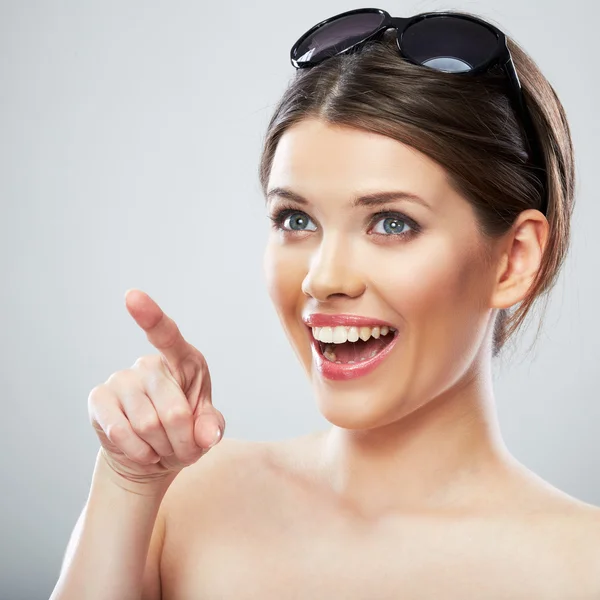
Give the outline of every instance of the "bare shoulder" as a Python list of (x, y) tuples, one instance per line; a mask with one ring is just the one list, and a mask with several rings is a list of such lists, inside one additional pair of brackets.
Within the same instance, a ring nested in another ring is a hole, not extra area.
[[(256, 555), (256, 548), (272, 548), (276, 558), (284, 537), (313, 535), (318, 522), (323, 539), (340, 534), (334, 527), (331, 534), (320, 526), (329, 520), (315, 517), (315, 507), (325, 504), (315, 501), (315, 466), (318, 462), (316, 437), (307, 436), (278, 442), (258, 442), (225, 438), (204, 457), (180, 473), (165, 496), (166, 551), (163, 557), (163, 576), (166, 585), (175, 590), (178, 581), (189, 581), (190, 589), (201, 584), (189, 574), (202, 572), (205, 582), (224, 565), (231, 564), (233, 548), (246, 562)], [(544, 582), (548, 589), (565, 591), (564, 597), (583, 599), (600, 598), (600, 508), (570, 496), (531, 473), (518, 469), (500, 494), (486, 494), (496, 499), (486, 519), (466, 519), (465, 537), (481, 541), (482, 551), (496, 553), (499, 561), (508, 558), (522, 564), (530, 563), (529, 577)], [(339, 540), (339, 553), (348, 545)]]
[(270, 507), (283, 505), (284, 499), (290, 497), (295, 477), (289, 475), (288, 461), (283, 457), (288, 446), (286, 442), (253, 441), (230, 438), (225, 438), (195, 463), (182, 471), (171, 485), (163, 501), (167, 530), (178, 531), (181, 527), (179, 541), (194, 534), (195, 530), (201, 529), (205, 531), (225, 522), (232, 526), (243, 527), (243, 518), (250, 519), (255, 523), (262, 519), (268, 521)]
[(581, 598), (600, 598), (600, 507), (592, 505), (572, 496), (550, 484), (533, 472), (523, 469), (516, 481), (519, 490), (513, 489), (517, 507), (521, 503), (520, 517), (514, 520), (520, 532), (527, 532), (526, 537), (537, 550), (538, 560), (548, 559), (547, 564), (552, 566), (552, 572), (548, 572), (548, 578), (564, 585), (564, 589), (577, 590)]
[(565, 559), (566, 571), (566, 579), (570, 579), (573, 590), (581, 590), (583, 598), (600, 598), (600, 508), (573, 498), (566, 500), (565, 510), (557, 528), (558, 540), (564, 545), (562, 555)]
[(595, 567), (600, 593), (600, 507), (594, 506), (573, 498), (566, 501), (565, 511), (562, 520), (562, 530), (566, 544), (572, 544), (573, 554), (589, 558)]
[(239, 440), (226, 437), (194, 464), (182, 470), (170, 486), (161, 503), (161, 511), (164, 517), (165, 531), (160, 562), (160, 574), (163, 597), (172, 600), (196, 597), (223, 597), (221, 587), (226, 581), (232, 562), (248, 563), (256, 554), (256, 549), (264, 546), (260, 536), (273, 517), (278, 487), (269, 465), (271, 453), (269, 443)]
[(208, 488), (219, 489), (222, 493), (228, 489), (237, 489), (264, 485), (275, 478), (286, 478), (299, 475), (305, 470), (309, 470), (316, 459), (316, 448), (314, 442), (322, 433), (317, 432), (294, 438), (274, 441), (253, 441), (230, 438), (225, 438), (193, 465), (183, 470), (173, 483), (183, 491), (190, 486), (200, 488), (207, 492)]
[(270, 452), (267, 443), (242, 440), (230, 438), (225, 438), (194, 464), (184, 469), (173, 482), (164, 499), (169, 505), (169, 512), (182, 509), (191, 503), (195, 506), (201, 505), (206, 509), (214, 499), (222, 500), (229, 493), (238, 494), (243, 490), (256, 485), (259, 479), (264, 478)]
[(560, 534), (566, 546), (570, 545), (574, 554), (588, 553), (590, 558), (596, 561), (598, 577), (600, 582), (600, 508), (571, 497), (566, 497), (562, 509), (556, 512), (549, 512), (548, 517), (550, 521), (556, 520)]

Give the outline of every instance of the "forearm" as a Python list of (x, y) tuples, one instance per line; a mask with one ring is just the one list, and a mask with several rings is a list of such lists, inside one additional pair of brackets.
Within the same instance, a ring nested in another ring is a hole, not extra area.
[(50, 600), (140, 600), (142, 592), (142, 582), (150, 541), (160, 505), (169, 484), (151, 487), (122, 481), (110, 468), (99, 453), (94, 472), (89, 497), (70, 539), (65, 555), (59, 579)]

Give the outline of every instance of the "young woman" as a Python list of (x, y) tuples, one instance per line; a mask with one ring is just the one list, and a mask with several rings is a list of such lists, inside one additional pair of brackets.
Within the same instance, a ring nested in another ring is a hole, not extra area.
[(495, 413), (491, 363), (538, 299), (552, 287), (567, 252), (574, 197), (574, 158), (565, 112), (552, 87), (524, 51), (495, 28), (467, 13), (433, 13), (395, 20), (383, 11), (362, 8), (321, 23), (293, 46), (292, 61), (299, 71), (275, 110), (266, 135), (259, 173), (272, 226), (264, 259), (269, 290), (282, 325), (314, 389), (319, 408), (331, 425), (328, 430), (281, 442), (220, 441), (226, 422), (212, 403), (209, 371), (201, 353), (184, 339), (174, 322), (142, 291), (127, 292), (126, 307), (158, 352), (113, 375), (89, 394), (90, 417), (101, 443), (88, 502), (72, 535), (53, 599), (312, 599), (600, 599), (600, 509), (568, 496), (525, 468), (507, 451)]

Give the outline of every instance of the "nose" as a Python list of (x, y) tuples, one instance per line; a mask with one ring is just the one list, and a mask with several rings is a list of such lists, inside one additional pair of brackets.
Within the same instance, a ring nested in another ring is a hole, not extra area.
[(302, 292), (320, 302), (324, 302), (336, 296), (345, 296), (353, 298), (360, 296), (366, 288), (364, 278), (352, 259), (349, 245), (343, 241), (342, 236), (324, 236), (323, 241), (310, 259), (308, 272), (302, 283)]

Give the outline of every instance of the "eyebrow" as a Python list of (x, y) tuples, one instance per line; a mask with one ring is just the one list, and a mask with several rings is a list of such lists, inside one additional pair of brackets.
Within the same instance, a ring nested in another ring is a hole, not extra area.
[[(382, 191), (356, 197), (352, 202), (352, 207), (365, 206), (377, 206), (385, 204), (395, 200), (405, 200), (420, 204), (431, 210), (430, 204), (421, 197), (413, 193), (400, 190), (392, 190), (388, 191)], [(274, 196), (290, 199), (302, 204), (309, 204), (308, 200), (299, 194), (285, 187), (276, 187), (267, 192), (266, 200), (268, 204)]]

